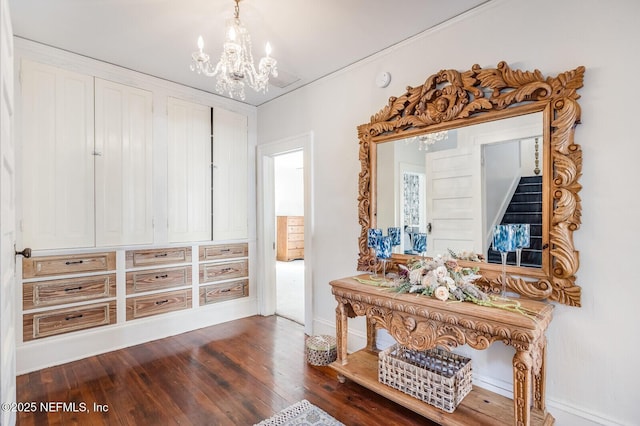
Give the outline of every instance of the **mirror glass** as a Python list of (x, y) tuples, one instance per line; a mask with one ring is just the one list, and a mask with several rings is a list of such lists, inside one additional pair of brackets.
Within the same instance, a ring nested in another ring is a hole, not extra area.
[[(400, 227), (404, 233), (400, 245), (394, 248), (394, 253), (415, 255), (414, 243), (418, 233), (427, 233), (426, 257), (453, 252), (457, 254), (477, 254), (490, 263), (501, 263), (500, 253), (491, 249), (492, 232), (496, 224), (530, 224), (530, 245), (522, 249), (520, 266), (538, 268), (542, 267), (542, 245), (543, 225), (542, 214), (543, 144), (543, 113), (538, 112), (529, 114), (396, 140), (376, 143), (377, 157), (375, 166), (377, 179), (377, 227), (386, 232), (389, 227)], [(510, 252), (507, 258), (507, 264), (516, 265), (516, 252)]]

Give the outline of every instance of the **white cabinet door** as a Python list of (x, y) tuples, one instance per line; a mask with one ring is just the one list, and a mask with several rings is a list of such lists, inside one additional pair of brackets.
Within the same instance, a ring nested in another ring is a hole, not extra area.
[(247, 117), (237, 113), (214, 107), (213, 134), (213, 205), (212, 216), (213, 240), (239, 239), (248, 237), (248, 217), (247, 213), (248, 201), (248, 163), (248, 144)]
[(24, 60), (21, 67), (22, 191), (22, 233), (24, 246), (39, 249), (83, 247), (94, 246), (94, 158), (92, 154), (94, 146), (94, 129), (93, 78), (42, 64)]
[(96, 195), (95, 205), (96, 227), (96, 246), (103, 246), (133, 244), (145, 244), (153, 242), (152, 170), (152, 96), (151, 92), (95, 78), (95, 105)]
[(191, 103), (173, 98), (168, 98), (168, 236), (169, 242), (182, 242), (211, 240), (211, 107)]

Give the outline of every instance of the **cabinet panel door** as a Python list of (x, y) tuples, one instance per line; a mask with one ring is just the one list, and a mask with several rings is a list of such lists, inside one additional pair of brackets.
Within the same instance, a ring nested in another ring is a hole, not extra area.
[(96, 161), (96, 246), (153, 243), (152, 179), (152, 94), (147, 91), (103, 80), (95, 79), (95, 95)]
[(172, 98), (168, 99), (168, 242), (202, 241), (211, 239), (211, 108)]
[(22, 116), (22, 219), (23, 245), (35, 249), (46, 249), (94, 246), (94, 158), (92, 154), (94, 146), (94, 113), (93, 78), (42, 64), (24, 60), (22, 64), (22, 82), (21, 86)]
[(248, 147), (247, 116), (215, 107), (213, 125), (213, 206), (212, 210), (213, 240), (248, 238), (248, 230), (247, 199), (248, 195), (248, 158), (247, 151)]

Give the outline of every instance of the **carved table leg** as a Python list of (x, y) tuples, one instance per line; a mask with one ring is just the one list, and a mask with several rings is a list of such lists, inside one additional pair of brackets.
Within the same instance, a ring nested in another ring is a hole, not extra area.
[(516, 426), (530, 426), (531, 408), (530, 404), (531, 398), (532, 376), (532, 358), (529, 352), (517, 350), (513, 359), (514, 393), (513, 391), (515, 423)]
[(367, 350), (372, 351), (376, 351), (376, 329), (377, 331), (375, 320), (373, 320), (367, 316), (366, 319), (367, 342)]
[(338, 305), (336, 308), (336, 334), (337, 340), (336, 344), (337, 356), (337, 361), (342, 365), (347, 364), (347, 344), (348, 322), (348, 318), (345, 303), (338, 301)]
[(546, 389), (546, 338), (543, 336), (539, 346), (539, 352), (537, 355), (539, 358), (539, 370), (534, 372), (533, 378), (534, 394), (534, 407), (545, 411)]

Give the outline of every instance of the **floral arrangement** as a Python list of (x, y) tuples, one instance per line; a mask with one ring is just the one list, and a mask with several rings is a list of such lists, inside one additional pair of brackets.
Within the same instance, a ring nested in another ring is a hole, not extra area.
[(505, 298), (487, 294), (474, 284), (475, 280), (482, 277), (478, 274), (479, 268), (462, 267), (458, 263), (458, 259), (470, 260), (475, 257), (463, 254), (457, 255), (449, 249), (449, 256), (445, 257), (425, 258), (409, 261), (406, 265), (398, 264), (399, 272), (393, 279), (384, 278), (382, 281), (373, 279), (367, 280), (359, 278), (354, 278), (363, 283), (386, 287), (398, 293), (410, 293), (436, 298), (442, 301), (457, 302), (471, 302), (479, 305), (497, 308), (519, 313), (536, 321), (535, 313), (531, 312), (524, 308), (518, 300)]
[(483, 292), (473, 284), (475, 280), (482, 277), (478, 273), (478, 268), (461, 267), (455, 258), (448, 259), (438, 256), (432, 259), (416, 260), (406, 266), (399, 264), (399, 273), (397, 278), (387, 284), (401, 293), (414, 293), (434, 297), (440, 300), (469, 301), (479, 304), (489, 303), (490, 299), (488, 295)]

